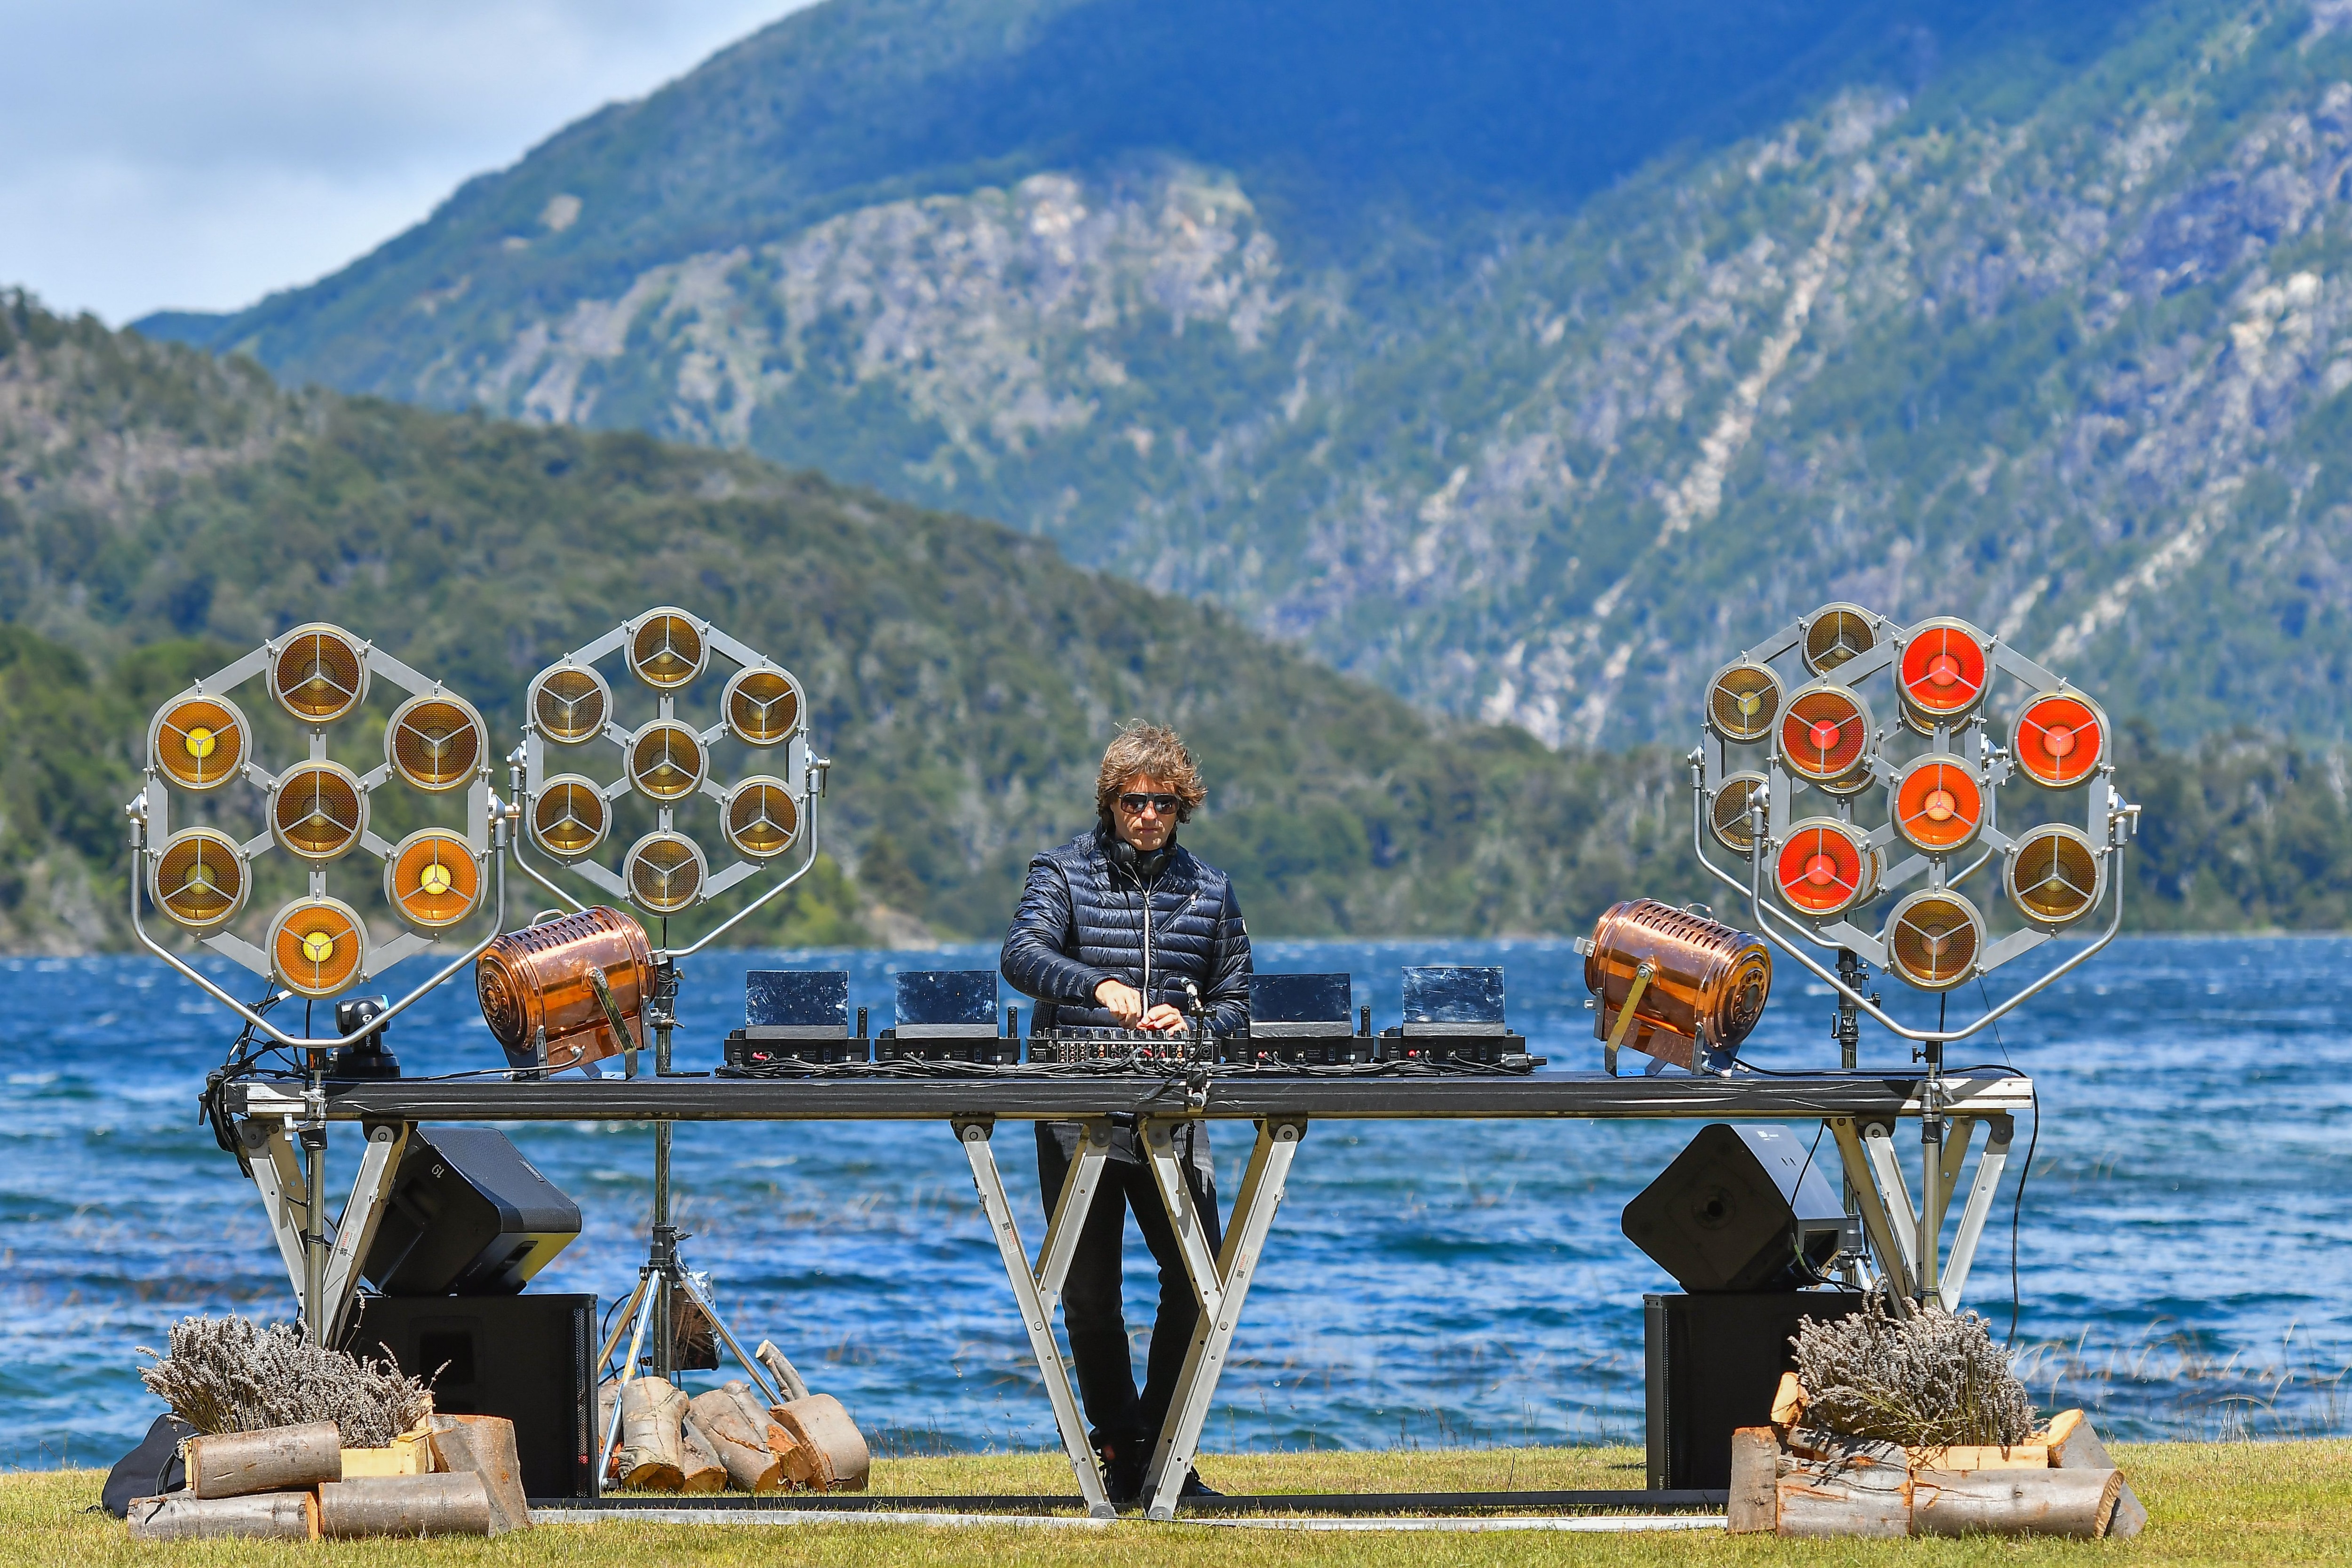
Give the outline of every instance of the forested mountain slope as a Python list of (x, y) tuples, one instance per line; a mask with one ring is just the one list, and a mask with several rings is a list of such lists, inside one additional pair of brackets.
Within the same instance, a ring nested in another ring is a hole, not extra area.
[(1960, 613), (2025, 644), (2176, 742), (2251, 717), (2316, 739), (2344, 735), (2352, 271), (2352, 6), (2247, 0), (1781, 0), (1776, 4), (1388, 0), (1255, 7), (1232, 0), (832, 0), (765, 30), (652, 97), (591, 116), (344, 272), (227, 319), (159, 318), (149, 330), (250, 351), (283, 375), (419, 402), (740, 447), (1056, 539), (1075, 560), (1197, 597), (1436, 710), (1519, 724), (1551, 743), (1614, 745), (1678, 735), (1696, 684), (1745, 641), (1832, 595), (1903, 614)]

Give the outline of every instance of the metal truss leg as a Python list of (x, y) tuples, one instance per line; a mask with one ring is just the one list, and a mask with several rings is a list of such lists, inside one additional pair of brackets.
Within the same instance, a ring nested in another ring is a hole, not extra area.
[(324, 1285), (324, 1308), (329, 1344), (339, 1340), (357, 1291), (359, 1270), (377, 1233), (411, 1130), (409, 1124), (371, 1126), (353, 1189), (336, 1227), (336, 1241), (328, 1259)]
[(1038, 1267), (1033, 1273), (991, 1145), (992, 1119), (958, 1119), (952, 1125), (968, 1158), (980, 1200), (1000, 1250), (1059, 1430), (1090, 1516), (1116, 1518), (1053, 1328), (1052, 1314), (1109, 1151), (1110, 1131), (1107, 1122), (1088, 1122), (1048, 1227)]
[(306, 1230), (309, 1184), (289, 1122), (267, 1127), (249, 1121), (240, 1129), (252, 1177), (259, 1192), (304, 1324), (324, 1321), (329, 1331), (321, 1342), (331, 1343), (341, 1333), (356, 1294), (360, 1268), (381, 1222), (388, 1195), (411, 1130), (407, 1124), (376, 1126), (369, 1130), (367, 1145), (341, 1219), (332, 1226), (333, 1244), (326, 1261), (319, 1304), (324, 1318), (312, 1317)]
[(1307, 1123), (1301, 1118), (1259, 1122), (1257, 1137), (1218, 1258), (1207, 1258), (1201, 1223), (1173, 1151), (1169, 1123), (1156, 1121), (1143, 1128), (1145, 1146), (1160, 1193), (1181, 1243), (1202, 1310), (1147, 1476), (1148, 1513), (1153, 1520), (1172, 1520), (1184, 1480), (1192, 1470), (1198, 1445), (1244, 1305)]
[(623, 1419), (625, 1386), (633, 1381), (645, 1338), (655, 1316), (657, 1292), (655, 1272), (649, 1265), (641, 1268), (639, 1281), (610, 1339), (606, 1342), (595, 1369), (600, 1398), (604, 1371), (625, 1326), (630, 1334), (630, 1348), (618, 1373), (613, 1410), (599, 1447), (593, 1483), (601, 1490), (617, 1445)]
[[(2014, 1131), (2014, 1118), (2003, 1114), (1985, 1119), (1990, 1127), (1987, 1144), (1979, 1156), (1970, 1192), (1940, 1281), (1939, 1299), (1947, 1310), (1958, 1310), (1981, 1236), (2002, 1177)], [(1959, 1122), (1956, 1144), (1964, 1150), (1973, 1130), (1970, 1118)], [(1948, 1160), (1947, 1184), (1957, 1182), (1958, 1163)]]
[(1860, 1124), (1852, 1119), (1840, 1118), (1830, 1121), (1849, 1178), (1854, 1183), (1866, 1230), (1883, 1276), (1898, 1297), (1908, 1300), (1916, 1289), (1916, 1218), (1888, 1126), (1883, 1123)]

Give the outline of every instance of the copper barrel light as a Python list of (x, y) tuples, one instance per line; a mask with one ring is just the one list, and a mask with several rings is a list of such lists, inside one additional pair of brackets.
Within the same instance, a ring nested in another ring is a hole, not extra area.
[(1767, 739), (1783, 701), (1780, 681), (1766, 666), (1740, 659), (1723, 667), (1710, 680), (1706, 698), (1706, 721), (1707, 727), (1725, 741), (1748, 744)]
[(148, 749), (151, 763), (175, 785), (193, 791), (210, 791), (237, 776), (247, 755), (248, 730), (242, 710), (225, 697), (200, 695), (186, 697), (160, 710), (151, 722)]
[(1986, 815), (1983, 787), (1964, 763), (1949, 755), (1929, 755), (1911, 764), (1901, 776), (1895, 787), (1893, 817), (1897, 832), (1915, 847), (1933, 855), (1958, 849), (1975, 838)]
[(243, 908), (250, 887), (247, 868), (236, 844), (226, 835), (211, 828), (193, 827), (173, 834), (165, 842), (150, 872), (149, 890), (155, 906), (178, 924), (197, 931), (210, 931), (234, 918)]
[(1948, 889), (1932, 889), (1912, 894), (1895, 905), (1884, 933), (1888, 967), (1908, 983), (1926, 990), (1947, 991), (1973, 976), (1986, 943), (1986, 931), (1982, 918), (1969, 899)]
[(385, 865), (385, 898), (407, 922), (423, 930), (439, 930), (460, 922), (476, 910), (483, 892), (482, 868), (464, 837), (445, 829), (422, 829), (404, 838)]
[(1878, 855), (1855, 827), (1832, 818), (1816, 817), (1795, 823), (1774, 861), (1774, 882), (1784, 901), (1801, 914), (1819, 919), (1840, 915), (1868, 901), (1875, 893), (1879, 872)]
[(2085, 834), (2064, 824), (2047, 824), (2020, 836), (2008, 853), (2003, 882), (2010, 897), (2026, 919), (2042, 929), (2058, 929), (2081, 918), (2095, 906), (2103, 890), (2104, 863)]
[(270, 926), (267, 946), (275, 976), (293, 993), (312, 999), (332, 995), (357, 981), (363, 969), (367, 938), (362, 919), (351, 906), (331, 897), (299, 900), (282, 910)]
[(751, 666), (739, 670), (723, 689), (722, 705), (730, 730), (746, 743), (764, 749), (786, 742), (798, 727), (803, 705), (799, 689), (784, 672), (769, 666)]
[(486, 726), (478, 711), (465, 700), (449, 693), (428, 693), (409, 699), (395, 710), (385, 729), (386, 761), (406, 784), (430, 794), (462, 788), (478, 773), (488, 748)]
[(709, 651), (707, 639), (693, 619), (679, 610), (666, 608), (648, 613), (632, 634), (628, 647), (628, 663), (633, 673), (647, 686), (662, 691), (674, 691), (694, 681), (706, 667)]
[(798, 809), (788, 786), (782, 779), (761, 775), (746, 779), (729, 792), (724, 810), (726, 840), (740, 854), (753, 860), (770, 859), (790, 848), (797, 836)]
[(611, 826), (611, 809), (593, 781), (578, 774), (560, 774), (544, 781), (531, 804), (528, 823), (533, 842), (551, 855), (568, 861), (593, 852), (604, 840)]
[(569, 747), (584, 743), (601, 735), (613, 711), (612, 691), (601, 674), (589, 666), (567, 663), (551, 667), (536, 677), (527, 693), (527, 706), (533, 728), (548, 742)]
[(274, 700), (293, 718), (309, 724), (328, 724), (347, 716), (363, 702), (368, 689), (368, 668), (362, 643), (350, 633), (326, 623), (313, 623), (298, 627), (279, 640), (269, 668), (269, 689)]
[(1766, 1007), (1771, 982), (1771, 956), (1762, 941), (1696, 913), (1646, 899), (1617, 903), (1600, 919), (1585, 955), (1585, 984), (1595, 1000), (1595, 1037), (1639, 1050), (1654, 1058), (1694, 1068), (1698, 1054), (1732, 1051), (1748, 1037)]
[(1958, 727), (1972, 718), (1987, 695), (1990, 665), (1982, 635), (1968, 623), (1955, 619), (1935, 619), (1919, 624), (1903, 647), (1896, 673), (1906, 722), (1922, 733), (1929, 733), (1939, 724)]
[(1801, 657), (1809, 671), (1822, 677), (1875, 646), (1879, 638), (1873, 617), (1860, 606), (1845, 603), (1832, 603), (1822, 606), (1801, 622)]
[(1738, 773), (1727, 776), (1715, 795), (1709, 813), (1710, 826), (1716, 837), (1726, 848), (1744, 858), (1751, 856), (1755, 840), (1750, 814), (1751, 804), (1765, 803), (1769, 814), (1769, 780), (1759, 773)]
[(625, 753), (627, 775), (632, 785), (646, 797), (666, 805), (692, 796), (708, 775), (709, 757), (698, 733), (687, 725), (670, 720), (657, 720), (645, 725), (631, 737)]
[(624, 862), (622, 875), (634, 902), (649, 912), (666, 916), (691, 907), (698, 900), (709, 873), (702, 850), (692, 840), (674, 832), (654, 832), (642, 837), (630, 849)]
[(2021, 711), (2016, 721), (2012, 751), (2019, 768), (2034, 783), (2052, 788), (2068, 788), (2086, 781), (2105, 758), (2109, 729), (2104, 713), (2095, 702), (2077, 693), (2067, 691), (2037, 695)]
[(282, 773), (269, 801), (270, 827), (277, 843), (297, 857), (314, 863), (336, 859), (357, 846), (366, 829), (369, 816), (367, 795), (352, 771), (338, 763), (322, 761), (301, 763)]
[[(544, 1065), (553, 1071), (598, 1060), (642, 1044), (641, 1012), (652, 982), (652, 961), (646, 931), (635, 920), (609, 907), (597, 908), (497, 937), (476, 963), (477, 988), (483, 1017), (494, 1037), (517, 1065), (540, 1065), (539, 1046), (545, 1045)], [(600, 976), (628, 1032), (626, 1040), (616, 1039), (592, 974)]]
[(1783, 764), (1796, 775), (1816, 784), (1846, 779), (1869, 759), (1875, 742), (1875, 727), (1868, 707), (1858, 692), (1832, 683), (1821, 682), (1801, 689), (1790, 700), (1777, 731), (1778, 750)]

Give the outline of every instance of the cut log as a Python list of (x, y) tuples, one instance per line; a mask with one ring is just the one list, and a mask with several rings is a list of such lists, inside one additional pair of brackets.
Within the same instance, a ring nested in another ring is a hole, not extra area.
[(1899, 1447), (1886, 1444), (1864, 1444), (1851, 1440), (1839, 1457), (1823, 1460), (1783, 1458), (1776, 1485), (1777, 1533), (1784, 1537), (1811, 1538), (1840, 1537), (1901, 1538), (1911, 1532), (1911, 1487), (1909, 1472)]
[(781, 1457), (769, 1444), (771, 1431), (781, 1433), (747, 1385), (738, 1380), (698, 1394), (689, 1401), (689, 1418), (718, 1454), (733, 1486), (748, 1492), (767, 1493), (781, 1489), (783, 1475)]
[(198, 1499), (219, 1499), (268, 1492), (296, 1491), (341, 1478), (341, 1444), (336, 1423), (326, 1421), (241, 1433), (205, 1435), (187, 1440), (184, 1457), (189, 1489)]
[[(2052, 1423), (2049, 1443), (2053, 1466), (2063, 1469), (2108, 1469), (2115, 1465), (2095, 1431), (2081, 1410), (2063, 1411)], [(2134, 1537), (2140, 1533), (2149, 1521), (2147, 1511), (2126, 1481), (2122, 1484), (2106, 1533), (2116, 1537)]]
[(866, 1490), (871, 1460), (866, 1443), (837, 1399), (830, 1395), (817, 1394), (773, 1407), (772, 1415), (794, 1446), (782, 1456), (787, 1477), (795, 1484), (821, 1491)]
[(184, 1491), (158, 1497), (136, 1499), (129, 1502), (127, 1516), (130, 1539), (136, 1541), (178, 1541), (215, 1539), (260, 1539), (316, 1540), (320, 1535), (316, 1499), (310, 1491), (283, 1491), (204, 1500)]
[(1786, 1431), (1795, 1426), (1801, 1419), (1807, 1402), (1806, 1394), (1795, 1372), (1786, 1372), (1781, 1376), (1770, 1410), (1770, 1420), (1773, 1425)]
[(373, 1536), (488, 1535), (492, 1527), (492, 1508), (488, 1489), (480, 1476), (468, 1473), (366, 1479), (322, 1484), (318, 1492), (320, 1531), (331, 1540)]
[(1732, 1436), (1727, 1524), (1729, 1533), (1773, 1532), (1778, 1527), (1777, 1471), (1781, 1451), (1777, 1430), (1771, 1426), (1737, 1428)]
[(691, 1416), (691, 1401), (681, 1421), (681, 1451), (682, 1457), (680, 1491), (688, 1493), (710, 1493), (724, 1490), (729, 1481), (729, 1472), (715, 1447), (698, 1428)]
[(2116, 1469), (1997, 1469), (1970, 1472), (1925, 1471), (1913, 1478), (1912, 1527), (1922, 1536), (1955, 1536), (1979, 1533), (2045, 1535), (2095, 1540), (2106, 1532), (2123, 1482)]
[(622, 1486), (645, 1489), (676, 1491), (683, 1485), (685, 1459), (682, 1424), (688, 1400), (664, 1378), (640, 1377), (624, 1385), (621, 1395), (621, 1442), (616, 1466)]
[(481, 1479), (491, 1502), (491, 1534), (530, 1527), (531, 1521), (520, 1475), (519, 1456), (513, 1423), (499, 1416), (437, 1415), (427, 1418), (426, 1427), (436, 1468), (441, 1473), (473, 1474)]

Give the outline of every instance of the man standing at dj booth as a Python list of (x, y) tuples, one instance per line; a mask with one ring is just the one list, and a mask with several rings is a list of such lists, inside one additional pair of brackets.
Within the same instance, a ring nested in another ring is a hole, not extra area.
[[(1171, 1033), (1184, 1028), (1195, 992), (1214, 1032), (1236, 1032), (1246, 1020), (1250, 942), (1228, 878), (1175, 843), (1176, 830), (1206, 798), (1199, 770), (1181, 738), (1168, 728), (1140, 722), (1124, 729), (1108, 747), (1097, 774), (1097, 826), (1034, 859), (1002, 951), (1002, 973), (1013, 987), (1037, 1000), (1035, 1028), (1103, 1026)], [(1196, 1326), (1198, 1308), (1174, 1232), (1150, 1173), (1139, 1162), (1131, 1130), (1118, 1129), (1063, 1289), (1064, 1315), (1083, 1401), (1114, 1502), (1136, 1501)], [(1121, 1294), (1124, 1223), (1129, 1209), (1159, 1268), (1160, 1297), (1141, 1394), (1136, 1391)], [(1222, 1241), (1205, 1128), (1188, 1121), (1176, 1134), (1176, 1150), (1213, 1256)], [(1076, 1122), (1037, 1123), (1041, 1185), (1049, 1215), (1061, 1190), (1082, 1131)], [(1213, 1495), (1194, 1473), (1185, 1478), (1184, 1495)]]

